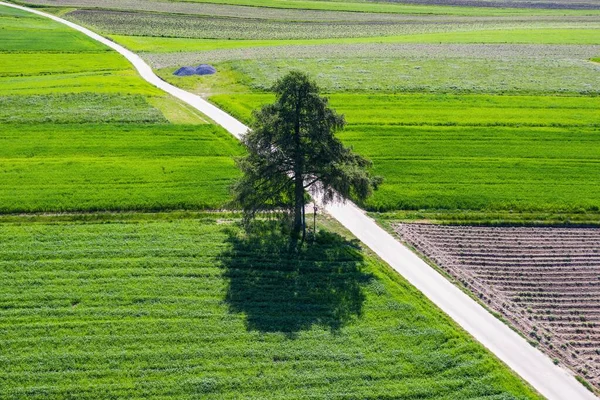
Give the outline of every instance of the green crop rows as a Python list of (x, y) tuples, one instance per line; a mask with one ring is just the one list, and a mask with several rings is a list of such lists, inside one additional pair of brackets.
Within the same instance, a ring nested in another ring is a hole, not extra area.
[(376, 14), (369, 20), (338, 20), (326, 21), (265, 19), (261, 18), (230, 17), (194, 16), (176, 14), (94, 10), (78, 10), (70, 12), (67, 16), (80, 23), (91, 26), (96, 30), (108, 34), (143, 36), (218, 39), (316, 39), (382, 37), (400, 35), (425, 34), (482, 30), (483, 25), (487, 30), (494, 29), (571, 28), (598, 27), (597, 18), (577, 17), (547, 17), (538, 21), (523, 17), (507, 18), (424, 17), (418, 18), (402, 18), (381, 20)]
[(229, 199), (228, 187), (237, 173), (232, 157), (243, 151), (238, 143), (221, 129), (208, 124), (199, 116), (143, 81), (123, 58), (91, 40), (57, 23), (2, 7), (0, 11), (0, 38), (13, 40), (0, 40), (0, 116), (2, 147), (0, 151), (0, 213), (112, 210), (146, 210), (219, 208)]
[(4, 222), (0, 234), (0, 316), (3, 367), (0, 371), (0, 392), (3, 398), (63, 398), (200, 397), (205, 399), (330, 397), (335, 398), (357, 397), (368, 399), (417, 396), (421, 399), (492, 398), (533, 399), (537, 397), (410, 285), (373, 258), (364, 255), (355, 245), (334, 234), (325, 234), (295, 263), (290, 262), (281, 238), (265, 226), (260, 236), (245, 237), (227, 214), (182, 219), (168, 213), (148, 220), (147, 216), (99, 217), (97, 222), (81, 220), (57, 222), (55, 218), (39, 218), (29, 224), (26, 217), (12, 217), (13, 223)]
[[(285, 40), (262, 39), (258, 40), (230, 40), (179, 38), (145, 36), (109, 35), (116, 41), (137, 52), (160, 53), (204, 52), (195, 57), (204, 57), (207, 51), (216, 50), (259, 48), (266, 47), (280, 48), (284, 46), (299, 46), (337, 44), (402, 43), (475, 43), (548, 44), (575, 44), (596, 45), (600, 44), (600, 40), (595, 29), (569, 29), (555, 28), (551, 29), (537, 28), (536, 29), (478, 30), (476, 36), (471, 32), (451, 32), (424, 34), (412, 34), (400, 36), (341, 39)], [(316, 55), (319, 48), (312, 52)], [(236, 54), (230, 51), (230, 57)]]
[(0, 153), (0, 184), (6, 191), (0, 204), (0, 212), (119, 210), (148, 210), (218, 208), (229, 198), (228, 187), (237, 172), (231, 156), (242, 152), (241, 147), (218, 129), (209, 125), (182, 126), (163, 124), (107, 124), (61, 125), (46, 124), (42, 125), (4, 125), (3, 140), (4, 145)]
[[(331, 105), (345, 115), (350, 127), (340, 134), (345, 142), (374, 161), (375, 171), (386, 178), (384, 185), (366, 205), (368, 209), (382, 211), (409, 209), (465, 209), (491, 211), (496, 210), (555, 212), (600, 211), (600, 161), (598, 157), (600, 145), (600, 98), (472, 95), (370, 95), (354, 94), (330, 94)], [(213, 101), (244, 120), (249, 120), (251, 110), (271, 100), (271, 96), (262, 94), (214, 95)]]

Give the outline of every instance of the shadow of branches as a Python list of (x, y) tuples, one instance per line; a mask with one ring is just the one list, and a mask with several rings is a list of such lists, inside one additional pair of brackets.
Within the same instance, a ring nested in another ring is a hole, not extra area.
[(256, 221), (247, 234), (235, 229), (229, 231), (228, 242), (232, 245), (222, 254), (226, 278), (230, 281), (226, 298), (231, 312), (245, 313), (248, 329), (263, 332), (283, 332), (291, 336), (302, 330), (310, 329), (314, 325), (326, 327), (333, 331), (340, 329), (345, 323), (361, 315), (365, 297), (361, 287), (371, 279), (371, 275), (362, 271), (363, 257), (356, 243), (348, 241), (334, 233), (320, 232), (313, 242), (296, 253), (289, 252), (289, 240), (273, 222)]

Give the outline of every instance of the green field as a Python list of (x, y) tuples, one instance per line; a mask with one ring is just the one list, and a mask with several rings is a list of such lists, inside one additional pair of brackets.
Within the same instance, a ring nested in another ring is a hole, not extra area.
[[(233, 159), (245, 151), (237, 141), (194, 110), (144, 82), (123, 58), (64, 26), (0, 6), (0, 269), (0, 398), (194, 398), (219, 399), (252, 398), (471, 399), (518, 400), (542, 398), (417, 291), (334, 222), (320, 215), (317, 240), (301, 250), (296, 261), (287, 251), (287, 242), (272, 223), (260, 220), (250, 234), (243, 233), (238, 215), (219, 211), (230, 199), (228, 187), (239, 173)], [(165, 79), (204, 95), (244, 120), (273, 96), (264, 92), (275, 78), (293, 67), (309, 71), (330, 94), (332, 105), (347, 116), (349, 126), (339, 137), (375, 162), (375, 171), (387, 180), (365, 208), (391, 212), (377, 218), (414, 218), (413, 210), (445, 214), (527, 211), (531, 215), (567, 212), (599, 215), (598, 154), (600, 97), (580, 95), (597, 93), (596, 32), (600, 27), (599, 10), (560, 10), (413, 5), (356, 1), (266, 0), (261, 8), (246, 0), (177, 3), (159, 1), (21, 0), (79, 20), (144, 53)], [(172, 71), (183, 63), (214, 62), (220, 71), (213, 77), (173, 78)], [(468, 47), (479, 42), (512, 44), (507, 47)], [(411, 47), (439, 42), (467, 47)]]
[[(242, 13), (250, 8), (263, 9), (259, 13), (270, 13), (274, 10), (284, 10), (290, 12), (305, 12), (305, 11), (358, 13), (380, 13), (418, 15), (496, 16), (535, 16), (600, 15), (597, 3), (592, 0), (577, 2), (588, 5), (587, 9), (575, 9), (569, 6), (569, 1), (559, 0), (551, 1), (547, 3), (556, 3), (563, 6), (556, 9), (549, 8), (513, 7), (515, 2), (500, 0), (501, 7), (479, 7), (487, 1), (472, 1), (473, 6), (453, 6), (451, 1), (448, 5), (442, 5), (420, 4), (412, 4), (390, 1), (367, 2), (363, 0), (261, 0), (260, 5), (252, 0), (170, 0), (166, 1), (146, 0), (142, 4), (115, 0), (102, 0), (101, 4), (93, 0), (19, 0), (20, 4), (31, 5), (89, 8), (97, 8), (101, 7), (114, 10), (140, 10), (158, 12), (176, 12), (192, 14), (206, 14), (207, 7), (212, 13), (217, 9), (237, 9)], [(180, 3), (189, 3), (182, 7)]]
[[(141, 53), (163, 79), (208, 98), (248, 122), (252, 110), (273, 98), (266, 93), (276, 79), (294, 68), (311, 74), (331, 99), (332, 106), (345, 115), (350, 126), (339, 137), (374, 162), (374, 171), (387, 179), (375, 196), (364, 205), (368, 210), (390, 213), (386, 216), (445, 215), (451, 220), (461, 215), (489, 215), (492, 220), (520, 220), (509, 213), (521, 213), (524, 219), (570, 219), (586, 223), (598, 220), (600, 132), (600, 74), (596, 60), (600, 52), (600, 21), (593, 10), (564, 10), (562, 15), (552, 15), (560, 10), (446, 7), (382, 3), (299, 1), (261, 3), (261, 7), (245, 7), (251, 4), (237, 1), (211, 2), (152, 2), (133, 4), (107, 0), (100, 5), (86, 0), (62, 0), (57, 3), (35, 0), (36, 4), (72, 7), (64, 10), (66, 17), (82, 23)], [(178, 67), (209, 62), (219, 70), (216, 76), (179, 78), (172, 75)], [(411, 8), (436, 10), (430, 14), (414, 14), (398, 12)], [(362, 8), (376, 13), (355, 12)], [(499, 14), (516, 13), (510, 18)]]
[[(386, 178), (383, 186), (365, 205), (367, 209), (377, 211), (410, 210), (467, 210), (496, 211), (503, 210), (549, 212), (598, 212), (600, 208), (600, 165), (598, 157), (600, 149), (600, 97), (557, 97), (470, 95), (365, 95), (355, 93), (329, 95), (331, 105), (346, 116), (348, 127), (339, 137), (374, 162), (374, 172)], [(244, 120), (250, 120), (250, 112), (273, 97), (264, 94), (214, 95), (211, 100)]]
[(5, 190), (0, 203), (0, 213), (68, 211), (200, 209), (220, 208), (229, 198), (229, 186), (238, 173), (231, 155), (242, 154), (241, 146), (226, 135), (222, 130), (210, 125), (132, 124), (107, 124), (59, 125), (46, 123), (42, 125), (26, 124), (3, 125), (3, 146), (0, 152), (0, 184)]
[(0, 42), (0, 120), (3, 145), (0, 151), (0, 185), (3, 189), (0, 198), (0, 213), (118, 210), (214, 209), (222, 207), (229, 199), (229, 186), (238, 173), (232, 157), (243, 153), (243, 149), (229, 134), (207, 122), (203, 116), (143, 81), (124, 58), (91, 40), (57, 23), (2, 7), (0, 11), (0, 38), (17, 38)]
[[(372, 211), (385, 211), (390, 216), (413, 218), (419, 215), (434, 215), (453, 220), (469, 214), (479, 221), (516, 220), (597, 221), (600, 208), (598, 185), (600, 144), (599, 80), (598, 57), (599, 20), (595, 17), (524, 17), (505, 19), (500, 17), (412, 16), (369, 15), (354, 18), (343, 13), (311, 14), (312, 22), (291, 10), (268, 13), (249, 28), (235, 32), (233, 20), (250, 23), (233, 9), (213, 10), (214, 18), (186, 16), (205, 28), (178, 33), (177, 17), (164, 9), (151, 17), (159, 28), (149, 33), (143, 25), (132, 20), (116, 29), (115, 15), (105, 19), (100, 11), (86, 23), (95, 24), (117, 41), (141, 53), (164, 80), (204, 96), (248, 122), (251, 111), (273, 98), (266, 93), (276, 79), (294, 68), (311, 74), (331, 99), (331, 104), (346, 116), (349, 126), (339, 137), (374, 162), (374, 171), (387, 179), (379, 191), (363, 206)], [(179, 67), (210, 62), (220, 71), (215, 76), (177, 78), (171, 74)], [(369, 30), (369, 38), (350, 27), (365, 23), (382, 24), (386, 27)], [(325, 20), (340, 28), (337, 37), (314, 27)], [(282, 35), (276, 28), (283, 19), (295, 28)], [(212, 26), (220, 26), (219, 35), (230, 35), (231, 41), (211, 37)], [(126, 27), (140, 29), (139, 36), (119, 35)], [(337, 3), (321, 3), (318, 7), (337, 7)], [(388, 35), (390, 29), (399, 29), (398, 34)]]
[[(230, 72), (237, 74), (242, 82), (249, 87), (242, 90), (267, 91), (277, 79), (289, 71), (297, 69), (310, 73), (326, 92), (393, 92), (531, 94), (553, 95), (558, 94), (600, 95), (600, 78), (598, 65), (589, 61), (600, 51), (600, 46), (536, 45), (514, 45), (492, 44), (480, 45), (454, 44), (346, 44), (336, 45), (269, 47), (177, 53), (149, 53), (144, 56), (156, 68), (163, 79), (193, 89), (189, 83), (214, 82)], [(181, 65), (193, 65), (210, 62), (220, 69), (220, 77), (176, 79), (172, 73)]]
[[(32, 17), (30, 13), (5, 7), (1, 7), (0, 12), (0, 52), (33, 52), (37, 51), (52, 52), (100, 52), (109, 50), (97, 42), (89, 40), (86, 36), (63, 25), (50, 23), (43, 19)], [(44, 35), (44, 40), (39, 40), (40, 33)], [(3, 66), (5, 60), (0, 65)]]
[(138, 52), (160, 53), (177, 52), (197, 52), (215, 50), (267, 47), (297, 46), (337, 44), (398, 43), (498, 43), (525, 44), (576, 44), (595, 45), (600, 44), (600, 40), (597, 29), (549, 29), (537, 28), (535, 29), (484, 30), (465, 32), (449, 32), (425, 34), (412, 34), (399, 36), (364, 38), (337, 39), (285, 40), (264, 39), (258, 40), (228, 40), (160, 37), (147, 36), (109, 35), (112, 39), (132, 50)]
[[(228, 214), (187, 215), (167, 214), (110, 216), (106, 215), (71, 217), (4, 217), (0, 234), (0, 307), (2, 358), (0, 389), (3, 398), (183, 398), (230, 399), (244, 397), (289, 399), (309, 396), (333, 398), (506, 399), (535, 399), (539, 398), (397, 274), (338, 234), (322, 233), (317, 243), (291, 263), (281, 237), (266, 226), (256, 236), (245, 236)], [(328, 230), (339, 229), (329, 223)]]
[(317, 39), (364, 38), (386, 37), (402, 35), (442, 33), (515, 29), (526, 30), (556, 28), (568, 29), (589, 28), (598, 28), (598, 19), (587, 17), (548, 17), (536, 19), (531, 17), (483, 17), (479, 18), (426, 16), (422, 17), (387, 18), (383, 19), (378, 15), (373, 15), (371, 19), (359, 20), (348, 19), (322, 20), (313, 21), (305, 18), (299, 20), (291, 16), (287, 19), (271, 18), (246, 18), (241, 15), (232, 17), (222, 16), (189, 15), (135, 11), (94, 10), (93, 9), (71, 11), (65, 16), (100, 32), (106, 34), (159, 37), (211, 39), (247, 40), (274, 39), (284, 40), (301, 39), (306, 40)]

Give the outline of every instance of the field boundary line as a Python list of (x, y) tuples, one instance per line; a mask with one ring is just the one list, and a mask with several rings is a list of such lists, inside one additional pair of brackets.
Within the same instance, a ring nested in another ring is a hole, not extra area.
[[(324, 207), (328, 212), (384, 261), (389, 265), (498, 358), (549, 400), (577, 400), (598, 399), (576, 380), (570, 372), (554, 364), (550, 358), (532, 346), (524, 339), (462, 291), (381, 227), (360, 208), (350, 201), (343, 203), (330, 204)], [(227, 113), (200, 97), (170, 84), (159, 78), (141, 57), (122, 46), (86, 28), (56, 16), (34, 9), (0, 1), (0, 5), (6, 6), (29, 12), (68, 26), (113, 49), (129, 60), (144, 80), (190, 105), (222, 127), (238, 139), (247, 131), (248, 127)]]

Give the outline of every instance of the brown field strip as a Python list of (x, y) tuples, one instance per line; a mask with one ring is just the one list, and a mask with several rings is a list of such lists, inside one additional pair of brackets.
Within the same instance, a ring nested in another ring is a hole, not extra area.
[(446, 226), (426, 224), (397, 224), (394, 229), (400, 237), (459, 281), (489, 307), (503, 316), (536, 346), (598, 387), (600, 386), (600, 228), (542, 228), (520, 227), (508, 228), (484, 227)]

